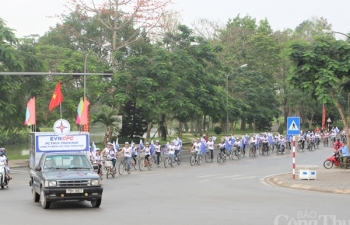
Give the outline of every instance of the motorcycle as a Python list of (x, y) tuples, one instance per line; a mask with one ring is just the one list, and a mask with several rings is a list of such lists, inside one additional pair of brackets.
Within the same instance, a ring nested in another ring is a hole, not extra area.
[(8, 185), (8, 180), (6, 174), (6, 169), (5, 164), (0, 162), (0, 185), (1, 189), (5, 189), (3, 188)]
[[(326, 169), (330, 169), (334, 166), (338, 167), (339, 165), (340, 167), (340, 156), (338, 151), (335, 151), (331, 157), (327, 158), (323, 164)], [(347, 163), (346, 167), (350, 167), (350, 157), (347, 157)]]

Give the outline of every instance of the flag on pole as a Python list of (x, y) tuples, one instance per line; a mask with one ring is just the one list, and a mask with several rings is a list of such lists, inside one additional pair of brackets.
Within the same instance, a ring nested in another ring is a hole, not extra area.
[(34, 97), (28, 101), (26, 111), (26, 117), (24, 123), (24, 125), (30, 126), (31, 125), (35, 125), (36, 123), (36, 116), (35, 101), (35, 97)]
[(179, 147), (180, 152), (182, 149), (182, 140), (178, 137), (177, 139)]
[(326, 129), (325, 128), (326, 122), (326, 109), (324, 105), (323, 104), (322, 111), (322, 130)]
[(91, 152), (94, 153), (96, 153), (96, 146), (94, 142), (94, 140), (91, 147)]
[(117, 137), (116, 142), (114, 142), (114, 146), (115, 150), (117, 150), (118, 151), (120, 147), (119, 146), (118, 139)]
[(154, 150), (155, 150), (153, 139), (151, 142), (150, 148), (150, 152), (152, 156), (154, 154)]
[(77, 107), (77, 111), (76, 124), (80, 124), (81, 118), (83, 111), (84, 107), (84, 103), (83, 98), (81, 98), (79, 103)]
[(201, 138), (201, 151), (204, 155), (206, 152), (206, 142), (204, 138)]
[(140, 153), (143, 148), (144, 147), (142, 139), (140, 139), (139, 150)]
[(56, 86), (55, 90), (52, 96), (49, 106), (49, 111), (52, 111), (55, 107), (59, 106), (60, 103), (63, 102), (63, 96), (61, 90), (61, 85), (59, 81)]
[(169, 144), (169, 142), (167, 142), (163, 150), (163, 155), (164, 155), (168, 148)]
[(85, 98), (83, 103), (83, 107), (82, 114), (80, 118), (80, 125), (84, 125), (88, 124), (88, 113), (90, 102)]

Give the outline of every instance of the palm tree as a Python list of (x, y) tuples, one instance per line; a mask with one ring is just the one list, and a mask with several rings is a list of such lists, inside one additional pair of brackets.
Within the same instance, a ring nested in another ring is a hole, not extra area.
[(106, 129), (106, 130), (103, 142), (104, 146), (109, 140), (110, 142), (114, 129), (115, 131), (117, 127), (120, 122), (121, 122), (118, 116), (118, 110), (114, 108), (110, 107), (102, 106), (102, 112), (99, 113), (96, 118), (93, 119), (92, 122), (94, 124), (98, 122), (99, 122), (105, 125)]

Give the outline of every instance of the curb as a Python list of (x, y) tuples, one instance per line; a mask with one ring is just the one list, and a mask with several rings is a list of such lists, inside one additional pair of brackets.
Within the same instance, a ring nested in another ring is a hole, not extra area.
[(273, 186), (277, 186), (285, 188), (296, 189), (310, 191), (314, 191), (327, 193), (342, 194), (350, 194), (350, 189), (341, 189), (331, 188), (319, 187), (310, 185), (292, 184), (287, 183), (283, 181), (277, 177), (275, 176), (287, 174), (292, 174), (290, 173), (281, 173), (283, 174), (271, 175), (264, 178), (265, 183), (269, 184)]

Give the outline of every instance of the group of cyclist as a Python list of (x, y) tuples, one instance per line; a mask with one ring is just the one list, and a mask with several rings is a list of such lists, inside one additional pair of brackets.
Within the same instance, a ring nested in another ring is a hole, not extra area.
[[(119, 150), (115, 149), (112, 143), (108, 142), (106, 148), (101, 151), (98, 147), (97, 147), (91, 156), (91, 162), (99, 164), (98, 173), (102, 174), (103, 161), (107, 159), (112, 161), (113, 170), (115, 167), (118, 155), (124, 156), (126, 163), (126, 169), (129, 174), (132, 160), (135, 165), (137, 162), (138, 154), (144, 153), (145, 165), (147, 168), (151, 155), (155, 155), (155, 162), (159, 168), (161, 153), (167, 153), (172, 164), (177, 158), (177, 154), (180, 152), (182, 145), (179, 141), (173, 140), (168, 144), (162, 148), (158, 140), (152, 146), (146, 141), (145, 146), (136, 148), (134, 143), (125, 142), (123, 147)], [(228, 136), (220, 141), (220, 142), (217, 146), (221, 153), (229, 156), (233, 153), (232, 149), (236, 149), (239, 155), (244, 157), (246, 152), (246, 146), (250, 145), (255, 150), (262, 148), (263, 151), (269, 151), (274, 144), (282, 151), (287, 148), (291, 149), (292, 136), (284, 136), (276, 132), (275, 134), (267, 133), (253, 134), (250, 138), (247, 134), (240, 137)], [(305, 142), (313, 142), (317, 145), (319, 145), (321, 141), (327, 141), (330, 137), (332, 144), (336, 142), (337, 128), (333, 128), (330, 132), (320, 130), (316, 128), (315, 131), (301, 131), (298, 140), (302, 149), (305, 149)], [(192, 143), (191, 150), (195, 151), (197, 155), (204, 154), (202, 153), (208, 150), (212, 160), (214, 156), (215, 138), (210, 137), (209, 140), (205, 135), (200, 139), (198, 138)], [(343, 131), (340, 133), (345, 136), (345, 132)]]

